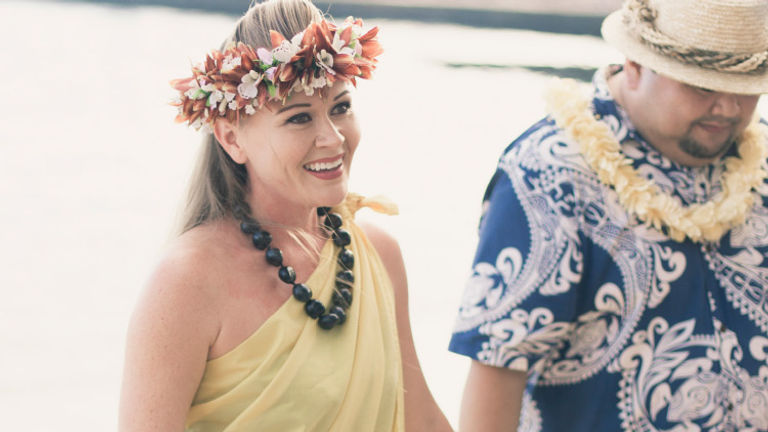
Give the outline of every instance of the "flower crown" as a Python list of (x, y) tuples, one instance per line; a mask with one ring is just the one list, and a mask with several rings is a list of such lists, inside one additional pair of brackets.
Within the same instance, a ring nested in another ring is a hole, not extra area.
[(363, 21), (349, 16), (339, 28), (326, 20), (310, 24), (306, 29), (289, 40), (277, 32), (270, 30), (272, 49), (259, 48), (255, 50), (244, 43), (230, 44), (223, 52), (214, 50), (208, 54), (204, 62), (192, 67), (192, 77), (172, 80), (171, 84), (180, 94), (171, 104), (178, 107), (177, 123), (186, 122), (195, 129), (210, 128), (218, 118), (237, 119), (242, 111), (250, 115), (269, 101), (279, 100), (285, 102), (292, 92), (303, 90), (307, 95), (313, 95), (315, 90), (331, 86), (337, 80), (356, 84), (355, 78), (369, 79), (377, 63), (376, 57), (383, 52), (377, 38), (378, 28), (374, 27), (361, 36)]

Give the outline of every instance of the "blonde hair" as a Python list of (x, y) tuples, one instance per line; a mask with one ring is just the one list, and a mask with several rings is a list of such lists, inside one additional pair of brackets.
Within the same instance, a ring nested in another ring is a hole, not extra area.
[[(233, 161), (220, 145), (213, 134), (207, 134), (191, 177), (187, 197), (180, 221), (179, 233), (183, 233), (201, 224), (236, 213), (238, 207), (249, 213), (246, 197), (249, 185), (246, 167)], [(265, 2), (252, 4), (248, 11), (239, 19), (231, 36), (224, 41), (222, 47), (232, 42), (242, 42), (255, 48), (262, 47), (271, 48), (270, 30), (277, 31), (288, 39), (302, 31), (313, 22), (320, 22), (323, 18), (322, 12), (308, 0), (270, 0)]]

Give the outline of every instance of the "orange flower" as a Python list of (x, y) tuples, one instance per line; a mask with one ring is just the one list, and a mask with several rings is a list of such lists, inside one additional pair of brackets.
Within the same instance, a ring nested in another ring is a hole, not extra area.
[(355, 84), (355, 77), (370, 79), (377, 62), (376, 58), (383, 51), (377, 39), (378, 28), (374, 28), (362, 35), (356, 34), (362, 26), (362, 20), (348, 18), (340, 28), (327, 21), (310, 24), (302, 33), (289, 40), (277, 32), (269, 31), (273, 51), (257, 50), (240, 42), (227, 47), (223, 51), (213, 50), (206, 57), (203, 63), (192, 68), (192, 77), (172, 80), (170, 85), (180, 93), (178, 99), (170, 104), (180, 109), (175, 121), (186, 122), (196, 128), (212, 125), (217, 118), (238, 119), (242, 110), (249, 114), (271, 100), (286, 100), (292, 91), (304, 90), (308, 95), (332, 85), (337, 79)]

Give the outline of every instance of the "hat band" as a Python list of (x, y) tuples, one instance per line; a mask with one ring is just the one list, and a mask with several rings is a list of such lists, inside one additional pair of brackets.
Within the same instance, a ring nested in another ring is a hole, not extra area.
[(768, 71), (768, 51), (749, 54), (740, 54), (700, 49), (684, 45), (660, 31), (655, 24), (657, 13), (649, 4), (648, 0), (626, 0), (623, 11), (623, 21), (626, 26), (640, 37), (643, 43), (658, 53), (686, 64), (722, 72), (758, 75)]

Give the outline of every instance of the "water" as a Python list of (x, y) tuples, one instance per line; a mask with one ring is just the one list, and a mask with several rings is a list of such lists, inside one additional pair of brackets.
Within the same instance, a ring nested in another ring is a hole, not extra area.
[[(0, 1), (0, 81), (4, 90), (0, 113), (0, 259), (0, 285), (4, 294), (0, 309), (0, 402), (5, 430), (44, 431), (103, 431), (115, 429), (125, 329), (137, 295), (167, 241), (198, 144), (198, 134), (174, 123), (167, 80), (188, 74), (188, 64), (219, 43), (232, 27), (233, 17), (157, 8), (122, 8), (96, 5)], [(354, 166), (352, 189), (368, 195), (385, 194), (400, 205), (401, 216), (383, 217), (365, 211), (359, 216), (376, 222), (399, 237), (409, 275), (412, 325), (418, 353), (430, 388), (451, 421), (456, 424), (468, 360), (446, 352), (455, 312), (472, 259), (481, 196), (501, 151), (512, 138), (544, 113), (540, 95), (550, 77), (519, 66), (535, 66), (542, 70), (584, 71), (621, 58), (596, 38), (377, 20), (386, 50), (375, 80), (360, 83), (356, 103), (364, 135)]]

